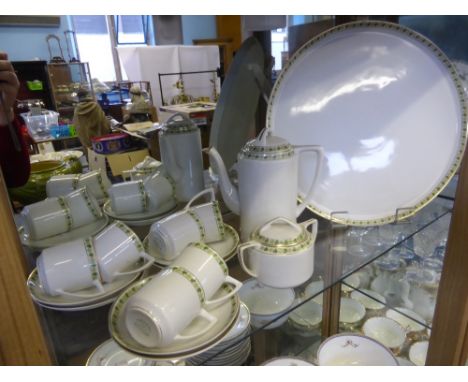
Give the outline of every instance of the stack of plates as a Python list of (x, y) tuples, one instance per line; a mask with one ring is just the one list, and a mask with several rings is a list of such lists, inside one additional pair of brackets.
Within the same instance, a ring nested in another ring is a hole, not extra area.
[[(103, 284), (103, 293), (92, 297), (80, 297), (60, 295), (61, 296), (51, 296), (44, 291), (38, 276), (37, 267), (31, 273), (27, 281), (27, 286), (33, 301), (44, 308), (62, 311), (82, 311), (96, 308), (110, 304), (119, 296), (120, 292), (141, 277), (143, 273), (138, 273), (122, 276), (118, 278), (111, 283)], [(82, 293), (88, 293), (92, 295), (96, 294), (96, 288), (88, 288), (79, 292)]]
[(241, 303), (239, 318), (237, 320), (235, 325), (222, 341), (217, 345), (205, 352), (195, 356), (187, 360), (187, 365), (220, 366), (240, 366), (245, 363), (251, 352), (251, 341), (249, 336), (240, 342), (236, 343), (239, 339), (248, 335), (250, 327), (250, 314), (247, 306), (243, 303)]
[(185, 362), (177, 360), (167, 361), (156, 361), (149, 359), (143, 358), (128, 352), (122, 348), (113, 340), (109, 339), (97, 347), (90, 356), (87, 361), (86, 366), (185, 366)]

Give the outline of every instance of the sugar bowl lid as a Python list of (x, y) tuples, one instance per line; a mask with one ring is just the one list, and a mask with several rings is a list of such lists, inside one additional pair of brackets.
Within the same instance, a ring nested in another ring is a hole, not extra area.
[(290, 157), (294, 155), (294, 147), (286, 140), (277, 136), (273, 136), (269, 130), (263, 130), (258, 136), (258, 137), (247, 142), (239, 154), (239, 158), (264, 159), (282, 159)]
[[(256, 230), (252, 234), (251, 239), (256, 241), (262, 245), (264, 250), (271, 252), (277, 252), (277, 250), (281, 252), (294, 252), (299, 250), (304, 246), (310, 245), (314, 239), (315, 234), (312, 234), (306, 229), (310, 222), (299, 224), (283, 217), (277, 217)], [(317, 220), (311, 219), (315, 222)]]
[(162, 126), (160, 130), (161, 134), (175, 134), (188, 133), (198, 131), (198, 128), (192, 120), (182, 113), (176, 113), (170, 117)]

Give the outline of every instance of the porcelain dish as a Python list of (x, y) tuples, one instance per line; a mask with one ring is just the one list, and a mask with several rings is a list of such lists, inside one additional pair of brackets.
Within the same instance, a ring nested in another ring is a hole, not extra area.
[[(466, 142), (467, 132), (465, 95), (461, 81), (454, 66), (439, 48), (426, 38), (401, 25), (377, 21), (357, 21), (327, 30), (306, 43), (291, 57), (275, 83), (269, 99), (266, 127), (275, 135), (286, 139), (293, 145), (321, 145), (325, 151), (324, 165), (311, 195), (306, 201), (310, 210), (327, 219), (349, 225), (381, 225), (394, 221), (396, 212), (401, 219), (411, 216), (432, 200), (448, 183), (459, 167)], [(299, 195), (301, 200), (307, 192), (316, 163), (312, 156), (299, 162)]]
[(109, 224), (109, 218), (104, 215), (103, 217), (89, 224), (61, 234), (38, 240), (32, 240), (26, 235), (22, 226), (18, 229), (21, 242), (24, 246), (33, 249), (40, 250), (74, 240), (95, 235), (104, 229)]
[[(250, 313), (247, 307), (244, 303), (241, 303), (239, 316), (234, 326), (227, 334), (220, 343), (207, 351), (190, 358), (186, 361), (190, 365), (217, 366), (229, 365), (232, 366), (240, 366), (246, 361), (250, 354), (251, 348), (251, 338), (248, 336), (250, 327)], [(238, 340), (245, 337), (242, 341)]]
[(97, 347), (90, 356), (87, 361), (86, 366), (184, 366), (186, 362), (177, 360), (169, 361), (156, 361), (137, 356), (122, 349), (113, 339), (109, 339)]
[(113, 211), (111, 206), (110, 201), (106, 201), (103, 206), (103, 212), (111, 218), (123, 221), (143, 221), (152, 219), (168, 213), (176, 208), (177, 204), (174, 200), (170, 200), (170, 201), (161, 206), (160, 208), (146, 211), (145, 212), (128, 214), (119, 215), (114, 211)]
[[(119, 277), (111, 283), (103, 283), (103, 293), (97, 296), (91, 297), (79, 297), (62, 295), (56, 296), (48, 295), (43, 289), (38, 276), (37, 268), (35, 268), (28, 277), (27, 283), (27, 287), (33, 300), (40, 305), (49, 308), (57, 308), (54, 310), (69, 310), (75, 308), (85, 307), (88, 308), (101, 306), (113, 301), (121, 290), (127, 287), (141, 276), (141, 273), (133, 274)], [(94, 293), (95, 289), (90, 287), (90, 292)]]
[[(192, 357), (193, 356), (206, 351), (210, 348), (218, 344), (224, 337), (234, 326), (239, 315), (240, 307), (240, 301), (236, 294), (226, 302), (215, 307), (209, 310), (210, 314), (217, 318), (216, 324), (209, 330), (205, 333), (193, 339), (182, 341), (176, 340), (169, 345), (157, 348), (156, 347), (150, 348), (143, 346), (134, 341), (127, 331), (125, 324), (125, 306), (129, 298), (144, 286), (144, 285), (153, 278), (151, 276), (135, 283), (121, 293), (110, 309), (108, 322), (109, 326), (109, 330), (113, 338), (121, 347), (130, 352), (148, 358), (160, 360), (167, 360)], [(196, 317), (180, 334), (186, 335), (197, 332), (206, 325), (206, 321)], [(216, 296), (221, 297), (228, 291), (221, 287)], [(230, 291), (232, 288), (226, 288)]]

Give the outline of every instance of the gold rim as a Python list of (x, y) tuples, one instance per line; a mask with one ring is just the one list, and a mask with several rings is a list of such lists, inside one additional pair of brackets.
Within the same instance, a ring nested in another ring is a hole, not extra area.
[[(341, 224), (355, 226), (363, 226), (382, 225), (405, 219), (415, 214), (432, 201), (448, 184), (458, 169), (462, 161), (467, 139), (467, 103), (461, 80), (454, 65), (442, 51), (432, 42), (422, 35), (406, 27), (396, 24), (380, 21), (371, 21), (367, 20), (348, 23), (330, 29), (318, 35), (306, 43), (300, 48), (296, 52), (286, 64), (279, 76), (273, 88), (269, 99), (266, 120), (267, 127), (270, 127), (272, 122), (272, 106), (285, 75), (301, 55), (311, 47), (320, 42), (330, 35), (351, 29), (366, 28), (384, 29), (399, 32), (427, 48), (431, 49), (437, 59), (447, 68), (458, 94), (461, 111), (462, 122), (460, 140), (458, 150), (455, 158), (449, 170), (444, 177), (426, 197), (397, 216), (394, 214), (380, 218), (363, 220), (341, 218), (336, 216), (332, 216), (331, 213), (324, 211), (310, 203), (306, 203), (308, 209), (318, 215), (328, 220)], [(299, 203), (305, 203), (302, 198), (298, 196)]]

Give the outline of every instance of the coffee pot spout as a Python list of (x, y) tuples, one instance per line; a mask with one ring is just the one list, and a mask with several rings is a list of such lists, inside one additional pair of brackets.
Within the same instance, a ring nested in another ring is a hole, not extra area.
[(203, 151), (209, 155), (210, 159), (210, 163), (212, 168), (214, 172), (219, 178), (219, 186), (224, 201), (229, 209), (234, 213), (238, 215), (240, 214), (240, 206), (238, 189), (233, 184), (230, 179), (223, 161), (218, 151), (213, 147), (203, 149)]

